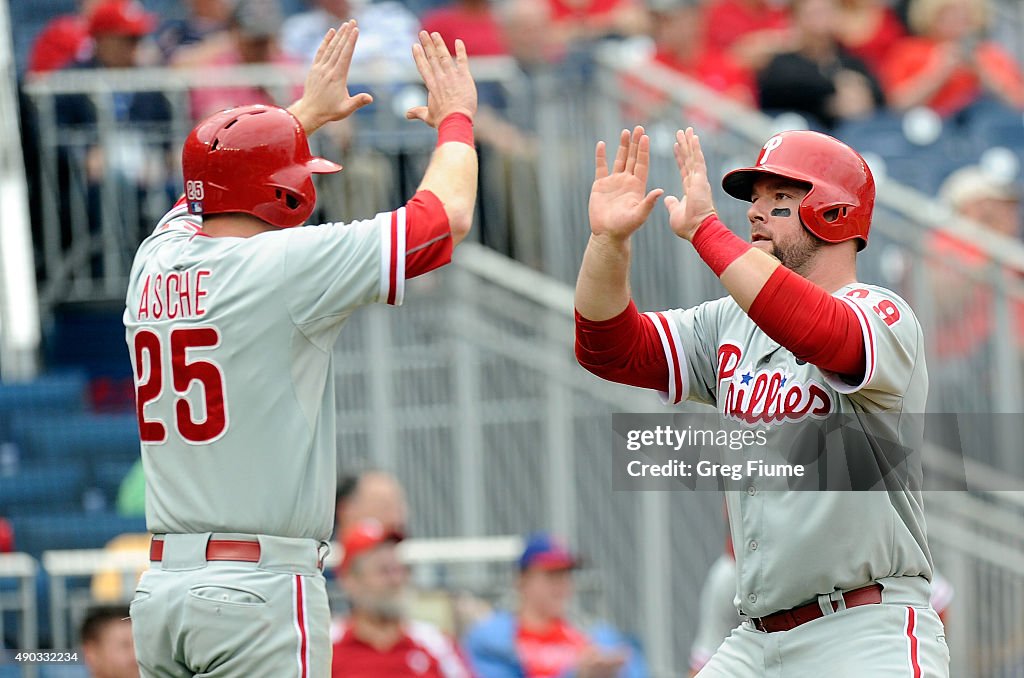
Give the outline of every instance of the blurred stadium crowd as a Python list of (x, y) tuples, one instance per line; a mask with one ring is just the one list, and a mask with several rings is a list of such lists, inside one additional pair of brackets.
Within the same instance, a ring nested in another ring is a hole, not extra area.
[[(79, 221), (84, 233), (97, 233), (105, 219), (112, 171), (128, 178), (117, 190), (137, 206), (122, 246), (130, 252), (181, 188), (173, 120), (197, 120), (231, 104), (280, 103), (296, 90), (225, 83), (189, 91), (183, 105), (156, 83), (152, 91), (113, 91), (107, 109), (86, 93), (57, 93), (48, 112), (27, 89), (57, 74), (106, 69), (198, 69), (256, 64), (305, 65), (326, 29), (354, 16), (361, 30), (351, 78), (356, 91), (361, 73), (375, 84), (409, 68), (409, 49), (419, 28), (464, 40), (471, 57), (511, 57), (527, 80), (552, 71), (587, 81), (595, 48), (611, 46), (638, 69), (661, 68), (691, 79), (742, 106), (785, 118), (788, 124), (831, 132), (866, 154), (878, 174), (894, 176), (992, 232), (1013, 240), (1021, 237), (1019, 174), (1024, 154), (1024, 76), (1019, 58), (1021, 40), (995, 23), (999, 3), (971, 0), (459, 0), (147, 0), (36, 0), (10, 3), (22, 99), (22, 128), (39, 280), (52, 278), (45, 242), (56, 237), (56, 250), (71, 251)], [(581, 677), (647, 676), (642, 652), (634, 641), (608, 626), (585, 627), (567, 621), (578, 556), (546, 532), (525, 538), (507, 592), (517, 594), (517, 614), (490, 611), (492, 601), (420, 590), (405, 605), (410, 572), (396, 560), (393, 547), (406, 536), (405, 501), (390, 475), (369, 473), (377, 492), (351, 478), (339, 491), (337, 539), (346, 550), (334, 573), (338, 598), (335, 654), (349, 659), (334, 675), (380, 675), (389, 661), (409, 664), (410, 675), (555, 676), (574, 666)], [(0, 384), (0, 549), (38, 556), (50, 549), (90, 548), (139, 549), (140, 541), (116, 537), (144, 532), (143, 490), (132, 388), (119, 325), (87, 308), (55, 309), (59, 319), (47, 349), (50, 366), (65, 368), (26, 384)], [(526, 157), (527, 173), (536, 174), (536, 121), (517, 112), (530, 104), (484, 82), (481, 86), (480, 143), (503, 155)], [(983, 288), (963, 285), (938, 299), (937, 318), (959, 329), (936, 337), (938, 356), (969, 361), (984, 351), (995, 320), (986, 310)], [(118, 622), (125, 612), (105, 607), (83, 616), (78, 638), (95, 676), (136, 676), (131, 665), (118, 672)], [(61, 136), (52, 174), (44, 162), (50, 118), (61, 131), (93, 127), (105, 121), (124, 131), (164, 129), (164, 140), (120, 149), (119, 156), (95, 143)], [(539, 263), (537, 222), (528, 206), (512, 206), (506, 213), (528, 227), (506, 237), (484, 212), (480, 240), (533, 266)], [(640, 123), (671, 105), (656, 90), (626, 77), (630, 116)], [(132, 585), (116, 574), (91, 581), (92, 602), (122, 604)], [(359, 117), (329, 133), (337, 155), (360, 151)], [(943, 237), (935, 243), (935, 256), (952, 255), (984, 267), (984, 256), (963, 241)], [(43, 644), (51, 642), (46, 576), (38, 584)], [(7, 609), (0, 646), (17, 647), (19, 618)], [(1010, 323), (1019, 346), (1024, 346), (1024, 305), (1016, 305)], [(391, 171), (371, 162), (352, 168), (366, 182)], [(83, 259), (99, 279), (108, 263), (93, 252)], [(62, 231), (41, 232), (49, 210)], [(15, 595), (16, 583), (0, 578), (0, 595)], [(354, 194), (342, 211), (367, 211)], [(404, 623), (410, 615), (433, 623), (421, 627)], [(465, 640), (458, 647), (436, 629)], [(360, 495), (371, 509), (347, 503)], [(481, 182), (495, 171), (484, 161)], [(56, 204), (44, 204), (47, 185)]]

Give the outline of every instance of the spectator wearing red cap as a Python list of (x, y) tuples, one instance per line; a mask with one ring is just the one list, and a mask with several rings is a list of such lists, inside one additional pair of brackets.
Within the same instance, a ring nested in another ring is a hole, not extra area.
[(337, 678), (377, 678), (381, 676), (392, 678), (468, 678), (471, 674), (453, 642), (433, 625), (407, 619), (408, 571), (398, 557), (397, 544), (404, 538), (399, 532), (383, 527), (378, 521), (364, 520), (353, 525), (345, 534), (342, 541), (344, 552), (339, 575), (352, 610), (340, 630), (340, 637), (333, 644), (332, 677)]
[[(93, 8), (88, 23), (88, 33), (93, 43), (93, 49), (88, 58), (76, 60), (67, 68), (74, 69), (118, 69), (131, 68), (138, 65), (139, 45), (155, 26), (156, 16), (145, 11), (138, 2), (123, 0), (103, 0)], [(113, 98), (113, 113), (116, 122), (161, 122), (171, 119), (168, 101), (158, 92), (146, 93), (114, 93)], [(64, 126), (90, 126), (96, 123), (97, 117), (93, 101), (87, 95), (68, 95), (57, 98), (58, 123)]]
[[(149, 185), (157, 185), (168, 176), (170, 159), (162, 145), (147, 135), (148, 128), (169, 122), (172, 116), (169, 102), (160, 90), (160, 83), (153, 82), (153, 91), (116, 91), (99, 95), (69, 94), (56, 97), (56, 113), (59, 137), (58, 158), (61, 165), (58, 173), (61, 193), (60, 220), (69, 230), (73, 224), (82, 222), (73, 196), (81, 190), (74, 185), (73, 172), (85, 167), (86, 211), (89, 230), (96, 233), (104, 225), (124, 229), (125, 256), (129, 257), (144, 230), (151, 228), (152, 218), (140, 211), (121, 210), (120, 205), (139, 204), (141, 192)], [(102, 71), (108, 69), (129, 69), (137, 66), (143, 40), (156, 25), (156, 16), (145, 11), (138, 2), (123, 0), (103, 0), (94, 8), (87, 25), (94, 48), (88, 57), (74, 61), (64, 71)], [(104, 221), (102, 195), (118, 195), (106, 204), (118, 203), (112, 219), (109, 213)], [(83, 149), (81, 139), (89, 139), (89, 145)]]
[(501, 611), (480, 622), (469, 631), (464, 642), (473, 669), (478, 675), (490, 678), (551, 678), (572, 676), (576, 678), (639, 678), (649, 675), (640, 649), (610, 626), (600, 625), (585, 632), (567, 620), (567, 611), (574, 592), (573, 572), (580, 564), (579, 557), (549, 533), (539, 532), (529, 536), (520, 560), (518, 581), (519, 609), (516, 614)]

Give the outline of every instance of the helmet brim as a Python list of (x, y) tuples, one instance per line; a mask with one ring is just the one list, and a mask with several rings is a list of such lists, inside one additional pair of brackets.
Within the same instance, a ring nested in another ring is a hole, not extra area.
[(304, 165), (307, 170), (312, 173), (323, 174), (340, 172), (343, 168), (341, 165), (320, 157), (312, 157)]
[(726, 193), (735, 198), (747, 202), (752, 202), (753, 186), (757, 179), (767, 176), (776, 177), (799, 183), (813, 185), (813, 181), (809, 178), (789, 170), (783, 170), (767, 165), (757, 167), (740, 168), (729, 172), (722, 178), (722, 186)]

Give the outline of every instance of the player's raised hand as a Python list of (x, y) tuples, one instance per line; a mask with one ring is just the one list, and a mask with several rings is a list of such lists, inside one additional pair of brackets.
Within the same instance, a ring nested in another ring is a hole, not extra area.
[(676, 235), (690, 240), (703, 220), (715, 212), (710, 184), (708, 180), (706, 164), (699, 139), (691, 127), (684, 131), (677, 131), (674, 152), (680, 170), (683, 192), (682, 200), (671, 195), (665, 197), (665, 203), (670, 215), (670, 226)]
[(418, 119), (435, 128), (451, 113), (463, 113), (472, 120), (477, 110), (477, 89), (469, 68), (465, 45), (460, 39), (455, 42), (456, 54), (453, 58), (440, 34), (436, 32), (429, 34), (425, 31), (419, 31), (419, 42), (412, 47), (414, 61), (428, 91), (427, 105), (414, 107), (408, 110), (405, 117), (412, 120)]
[(328, 31), (320, 45), (307, 75), (302, 98), (289, 109), (302, 123), (308, 135), (327, 122), (342, 120), (373, 101), (372, 96), (366, 92), (350, 95), (347, 85), (348, 73), (358, 37), (356, 21), (345, 21), (340, 27)]
[(650, 214), (662, 190), (657, 188), (647, 193), (647, 183), (650, 160), (650, 140), (641, 126), (636, 126), (631, 134), (627, 129), (622, 131), (613, 165), (609, 173), (604, 142), (598, 142), (596, 149), (596, 170), (589, 201), (589, 216), (592, 233), (596, 236), (606, 236), (621, 239), (627, 238), (641, 226)]

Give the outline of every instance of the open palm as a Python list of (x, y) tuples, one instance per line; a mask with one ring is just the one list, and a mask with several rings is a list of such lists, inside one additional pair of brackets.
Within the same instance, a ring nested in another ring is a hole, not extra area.
[(699, 138), (689, 126), (685, 131), (677, 131), (674, 152), (680, 172), (683, 194), (681, 199), (671, 195), (665, 197), (665, 204), (670, 214), (669, 225), (675, 234), (690, 241), (705, 218), (715, 213), (712, 197), (712, 191), (707, 175), (706, 162), (701, 148)]
[(362, 107), (372, 103), (373, 97), (367, 93), (350, 94), (347, 86), (349, 70), (353, 54), (358, 38), (358, 29), (354, 21), (346, 21), (337, 29), (330, 29), (323, 39), (308, 73), (305, 83), (303, 98), (320, 122), (330, 122), (346, 118)]
[(604, 142), (598, 142), (596, 150), (596, 171), (589, 202), (589, 216), (592, 233), (596, 236), (606, 236), (621, 239), (627, 238), (640, 227), (650, 214), (657, 199), (662, 193), (662, 189), (655, 189), (647, 193), (646, 189), (650, 158), (650, 141), (642, 127), (636, 126), (631, 134), (627, 129), (622, 131), (618, 148), (611, 172), (608, 167)]

